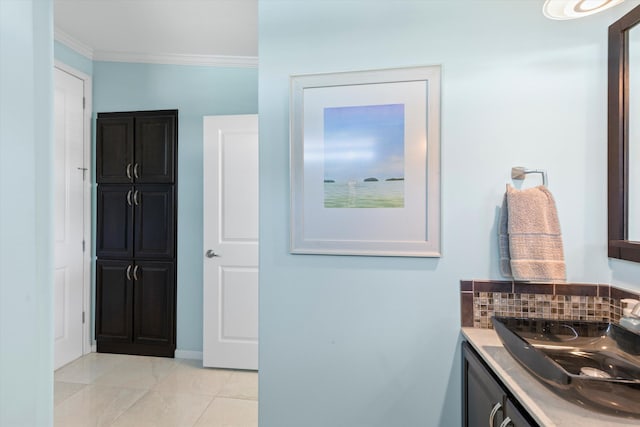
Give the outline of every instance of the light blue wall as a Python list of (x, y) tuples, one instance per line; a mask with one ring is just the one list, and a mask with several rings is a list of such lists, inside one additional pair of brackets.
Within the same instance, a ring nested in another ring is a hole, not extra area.
[(203, 176), (202, 153), (202, 119), (204, 115), (257, 114), (257, 85), (258, 71), (254, 68), (222, 68), (194, 66), (162, 65), (103, 62), (94, 62), (93, 69), (94, 100), (93, 105), (94, 115), (99, 112), (168, 109), (179, 109), (178, 218), (177, 327), (177, 346), (178, 350), (202, 351), (202, 283), (203, 255), (202, 182)]
[(53, 249), (52, 219), (53, 66), (53, 8), (51, 0), (2, 0), (0, 4), (0, 353), (0, 426), (52, 426), (53, 414), (53, 329), (52, 325)]
[[(607, 26), (639, 2), (626, 2), (613, 10), (575, 21), (553, 21), (542, 17), (542, 1), (296, 1), (260, 0), (259, 5), (259, 78), (261, 210), (260, 217), (260, 427), (460, 426), (459, 279), (499, 278), (496, 227), (498, 210), (512, 166), (546, 169), (560, 216), (569, 281), (606, 283), (622, 274), (623, 267), (608, 263), (606, 245), (606, 150)], [(432, 64), (442, 64), (442, 178), (442, 257), (438, 259), (383, 258), (292, 255), (288, 253), (289, 213), (288, 119), (289, 75)], [(631, 286), (640, 289), (637, 265), (623, 265)], [(529, 177), (524, 186), (538, 185), (539, 177)]]
[(65, 45), (57, 41), (54, 41), (54, 55), (55, 59), (84, 73), (90, 76), (93, 74), (93, 61)]

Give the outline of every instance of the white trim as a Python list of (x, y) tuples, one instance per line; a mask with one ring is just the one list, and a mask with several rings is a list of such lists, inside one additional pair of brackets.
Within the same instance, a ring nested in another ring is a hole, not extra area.
[[(59, 69), (80, 79), (86, 82), (91, 80), (91, 76), (88, 75), (56, 59), (54, 62), (54, 67)], [(85, 95), (86, 98), (86, 92)]]
[(85, 243), (85, 250), (83, 260), (83, 310), (85, 314), (85, 322), (83, 326), (83, 355), (93, 351), (94, 352), (90, 333), (92, 316), (91, 309), (91, 256), (92, 249), (91, 228), (92, 213), (91, 198), (92, 167), (91, 156), (91, 128), (92, 106), (92, 78), (86, 74), (57, 60), (54, 63), (54, 67), (62, 71), (72, 75), (83, 81), (83, 95), (85, 99), (83, 139), (83, 147), (84, 167), (87, 168), (84, 184), (83, 231), (83, 236)]
[(206, 66), (248, 68), (257, 68), (258, 64), (258, 57), (252, 56), (233, 56), (211, 55), (181, 54), (157, 54), (143, 53), (123, 52), (95, 51), (93, 57), (95, 61), (139, 63), (161, 64)]
[(66, 46), (89, 59), (93, 59), (94, 52), (91, 47), (81, 42), (59, 28), (55, 26), (54, 31), (54, 40), (58, 41)]
[(242, 68), (258, 68), (258, 57), (254, 56), (235, 56), (191, 54), (159, 54), (127, 52), (107, 51), (95, 50), (57, 27), (54, 27), (54, 39), (87, 58), (95, 61), (118, 62), (141, 63), (176, 65), (187, 65)]
[(187, 359), (198, 360), (202, 360), (203, 358), (203, 352), (201, 351), (196, 351), (182, 350), (176, 349), (175, 352), (175, 358)]

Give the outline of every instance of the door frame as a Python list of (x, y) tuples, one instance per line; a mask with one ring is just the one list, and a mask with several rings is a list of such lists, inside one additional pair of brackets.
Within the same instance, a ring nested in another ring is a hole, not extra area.
[(83, 282), (82, 286), (83, 292), (83, 309), (84, 315), (82, 349), (83, 356), (95, 350), (95, 343), (90, 334), (93, 316), (91, 309), (91, 287), (92, 255), (93, 249), (91, 229), (92, 213), (92, 184), (93, 174), (91, 158), (92, 152), (91, 148), (92, 134), (91, 126), (92, 112), (92, 77), (62, 62), (55, 60), (54, 67), (83, 81), (84, 110), (83, 127), (83, 161), (86, 172), (83, 189), (83, 238), (85, 247), (82, 264), (83, 272)]

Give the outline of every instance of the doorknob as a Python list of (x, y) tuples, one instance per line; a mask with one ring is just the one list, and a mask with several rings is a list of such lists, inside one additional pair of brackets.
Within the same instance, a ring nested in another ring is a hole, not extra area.
[(207, 258), (220, 257), (220, 255), (215, 253), (213, 250), (209, 249), (208, 251), (207, 249), (206, 256)]

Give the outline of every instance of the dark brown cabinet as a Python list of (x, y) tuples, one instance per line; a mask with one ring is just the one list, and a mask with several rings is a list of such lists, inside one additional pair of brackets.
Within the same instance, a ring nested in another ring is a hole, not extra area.
[(98, 258), (119, 258), (170, 259), (174, 257), (175, 241), (175, 208), (174, 185), (142, 185), (128, 186), (107, 184), (98, 186), (97, 199), (97, 243), (96, 253)]
[(96, 180), (99, 184), (154, 183), (175, 183), (175, 166), (177, 131), (177, 113), (174, 109), (164, 111), (121, 113), (103, 113), (99, 115), (96, 136)]
[(96, 313), (96, 338), (98, 352), (109, 352), (173, 357), (175, 350), (176, 275), (177, 205), (176, 168), (177, 162), (177, 110), (123, 113), (98, 113), (96, 163), (97, 176)]
[(132, 271), (134, 303), (133, 342), (140, 344), (168, 346), (172, 343), (174, 334), (173, 303), (175, 299), (174, 291), (175, 287), (175, 272), (174, 263), (168, 262), (138, 261), (133, 267)]
[(133, 228), (132, 187), (119, 185), (99, 185), (97, 192), (97, 235), (96, 254), (98, 258), (129, 258), (133, 257)]
[(96, 317), (96, 338), (99, 343), (128, 343), (132, 341), (133, 301), (131, 281), (131, 261), (99, 260), (96, 263)]
[(97, 273), (96, 288), (97, 299), (101, 303), (96, 305), (96, 338), (101, 352), (144, 354), (173, 357), (174, 348), (171, 347), (175, 339), (174, 303), (175, 299), (175, 268), (173, 262), (98, 260), (96, 266)]
[(96, 179), (97, 183), (131, 183), (133, 179), (133, 153), (134, 117), (104, 116), (98, 118), (96, 134)]
[(495, 376), (488, 369), (468, 343), (463, 342), (463, 427), (485, 426), (496, 427), (528, 427), (537, 425), (526, 412), (522, 409), (517, 401)]

